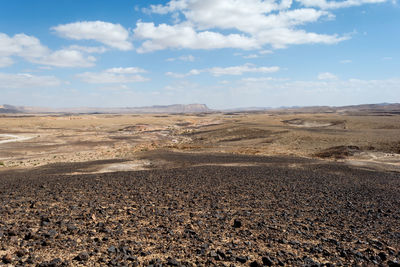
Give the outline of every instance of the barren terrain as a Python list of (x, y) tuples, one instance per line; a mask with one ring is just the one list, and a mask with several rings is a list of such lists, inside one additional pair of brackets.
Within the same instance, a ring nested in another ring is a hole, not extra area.
[(400, 116), (396, 113), (342, 112), (270, 112), (220, 112), (199, 114), (91, 115), (24, 115), (6, 114), (0, 118), (0, 264), (38, 266), (159, 266), (163, 265), (182, 266), (239, 266), (284, 265), (289, 266), (368, 265), (397, 266), (400, 256)]
[(400, 116), (391, 114), (377, 116), (368, 114), (360, 115), (353, 115), (314, 113), (299, 114), (259, 112), (261, 113), (228, 113), (157, 115), (152, 114), (140, 115), (76, 115), (6, 116), (0, 117), (0, 159), (4, 168), (34, 167), (59, 162), (79, 162), (91, 160), (120, 159), (137, 161), (137, 152), (161, 149), (166, 149), (174, 151), (207, 152), (259, 155), (289, 155), (302, 157), (344, 161), (353, 164), (389, 168), (398, 171), (400, 164)]

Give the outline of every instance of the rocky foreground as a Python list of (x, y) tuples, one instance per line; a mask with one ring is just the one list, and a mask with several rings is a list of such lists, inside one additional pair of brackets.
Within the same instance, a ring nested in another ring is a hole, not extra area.
[(166, 161), (175, 167), (143, 171), (80, 175), (65, 175), (92, 163), (54, 165), (27, 171), (0, 172), (0, 265), (21, 266), (200, 266), (352, 266), (399, 266), (400, 248), (400, 174), (358, 169), (340, 164), (293, 158), (236, 156), (232, 155), (193, 155), (162, 153), (152, 157), (157, 161)]

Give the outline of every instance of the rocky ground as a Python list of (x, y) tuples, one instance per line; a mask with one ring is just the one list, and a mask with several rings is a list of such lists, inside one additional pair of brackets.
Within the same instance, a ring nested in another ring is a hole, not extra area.
[[(375, 171), (352, 167), (339, 163), (292, 157), (277, 157), (245, 156), (222, 154), (186, 154), (157, 151), (141, 155), (143, 159), (164, 163), (163, 167), (140, 171), (74, 175), (65, 175), (99, 162), (73, 163), (62, 163), (44, 166), (33, 169), (5, 170), (0, 173), (0, 265), (19, 266), (267, 266), (375, 266), (399, 266), (400, 252), (400, 174), (396, 172)], [(119, 160), (111, 160), (103, 163), (113, 163)]]

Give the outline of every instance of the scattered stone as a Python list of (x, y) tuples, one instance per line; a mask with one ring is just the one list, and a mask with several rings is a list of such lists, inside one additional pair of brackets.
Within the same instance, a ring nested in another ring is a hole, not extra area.
[(387, 256), (385, 252), (380, 252), (378, 255), (381, 260), (382, 261), (386, 261), (387, 260)]
[(315, 261), (309, 257), (305, 257), (303, 260), (306, 265), (311, 266), (319, 266), (319, 263)]
[(36, 258), (32, 255), (29, 255), (29, 256), (25, 262), (25, 263), (29, 264), (32, 264), (36, 262)]
[(53, 238), (58, 234), (56, 230), (52, 229), (50, 230), (46, 233), (44, 235), (45, 238)]
[(226, 254), (220, 250), (216, 250), (218, 251), (216, 252), (218, 255), (219, 256), (223, 259), (227, 258), (226, 257)]
[(236, 259), (236, 261), (242, 263), (246, 263), (247, 259), (246, 257), (241, 256), (237, 256)]
[(8, 236), (17, 236), (17, 230), (13, 228), (8, 231)]
[(89, 259), (89, 254), (86, 252), (81, 252), (81, 253), (77, 255), (74, 259), (78, 261), (88, 261)]
[(255, 261), (254, 261), (250, 263), (250, 267), (261, 267), (262, 266), (259, 262)]
[(167, 265), (172, 266), (178, 266), (179, 264), (179, 263), (176, 259), (172, 258), (168, 258), (167, 261)]
[(269, 258), (271, 257), (266, 256), (264, 257), (262, 257), (262, 259), (263, 265), (267, 266), (271, 266), (273, 265), (273, 261)]
[(12, 263), (12, 258), (11, 254), (8, 254), (4, 255), (2, 259), (3, 263), (8, 264)]
[(209, 255), (210, 257), (214, 258), (218, 256), (218, 255), (215, 251), (211, 251)]
[(77, 226), (73, 224), (69, 224), (67, 225), (67, 229), (69, 232), (73, 232), (77, 230)]
[(241, 221), (236, 219), (235, 218), (233, 225), (234, 228), (240, 228), (242, 225)]
[[(303, 168), (282, 168), (288, 159), (267, 158), (254, 156), (255, 161), (280, 161), (278, 169), (274, 165), (251, 167), (221, 167), (213, 165), (145, 171), (86, 175), (52, 175), (53, 167), (29, 171), (29, 179), (16, 172), (9, 177), (0, 176), (0, 233), (4, 233), (0, 238), (0, 266), (68, 266), (63, 257), (70, 259), (69, 266), (168, 266), (306, 266), (343, 266), (347, 264), (397, 266), (400, 256), (396, 242), (400, 236), (396, 227), (400, 213), (397, 208), (399, 173), (359, 171), (363, 179), (358, 179), (359, 170), (331, 162), (320, 165), (316, 162)], [(67, 172), (79, 170), (85, 163), (73, 164), (65, 167)], [(376, 222), (379, 207), (386, 214), (391, 210), (390, 216), (383, 216)], [(35, 210), (28, 209), (30, 199), (35, 199)], [(46, 183), (46, 190), (38, 190), (38, 183)], [(251, 160), (235, 155), (232, 161)], [(204, 162), (215, 162), (211, 156), (204, 158)], [(378, 181), (380, 190), (372, 189)], [(91, 218), (96, 213), (96, 222)], [(212, 210), (209, 203), (215, 203)], [(41, 226), (41, 221), (49, 223)], [(216, 162), (223, 160), (217, 157)]]
[(392, 261), (388, 261), (388, 266), (391, 267), (400, 267), (400, 263)]
[(110, 246), (107, 250), (108, 253), (116, 253), (116, 247), (114, 246)]
[(49, 225), (50, 221), (50, 219), (49, 218), (44, 216), (45, 217), (41, 217), (41, 226), (45, 226)]
[(20, 250), (17, 250), (15, 254), (19, 257), (22, 257), (26, 255), (27, 253), (27, 251), (23, 249), (18, 249)]
[(56, 258), (52, 260), (49, 262), (49, 267), (55, 267), (63, 265), (63, 263), (61, 259), (60, 258)]

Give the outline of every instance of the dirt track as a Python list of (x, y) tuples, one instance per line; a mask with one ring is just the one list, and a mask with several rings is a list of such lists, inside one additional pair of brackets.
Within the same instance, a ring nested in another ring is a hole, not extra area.
[[(143, 154), (143, 159), (152, 159), (157, 162), (164, 162), (163, 169), (83, 175), (63, 175), (98, 163), (75, 163), (50, 165), (34, 169), (5, 171), (0, 173), (0, 259), (13, 265), (49, 266), (74, 265), (88, 266), (99, 265), (123, 266), (168, 264), (173, 266), (214, 265), (256, 266), (260, 265), (315, 266), (322, 264), (348, 265), (357, 264), (378, 264), (395, 266), (400, 257), (400, 174), (359, 169), (339, 163), (332, 163), (291, 157), (263, 157), (214, 154), (186, 154), (163, 152)], [(248, 163), (258, 164), (251, 167)]]

